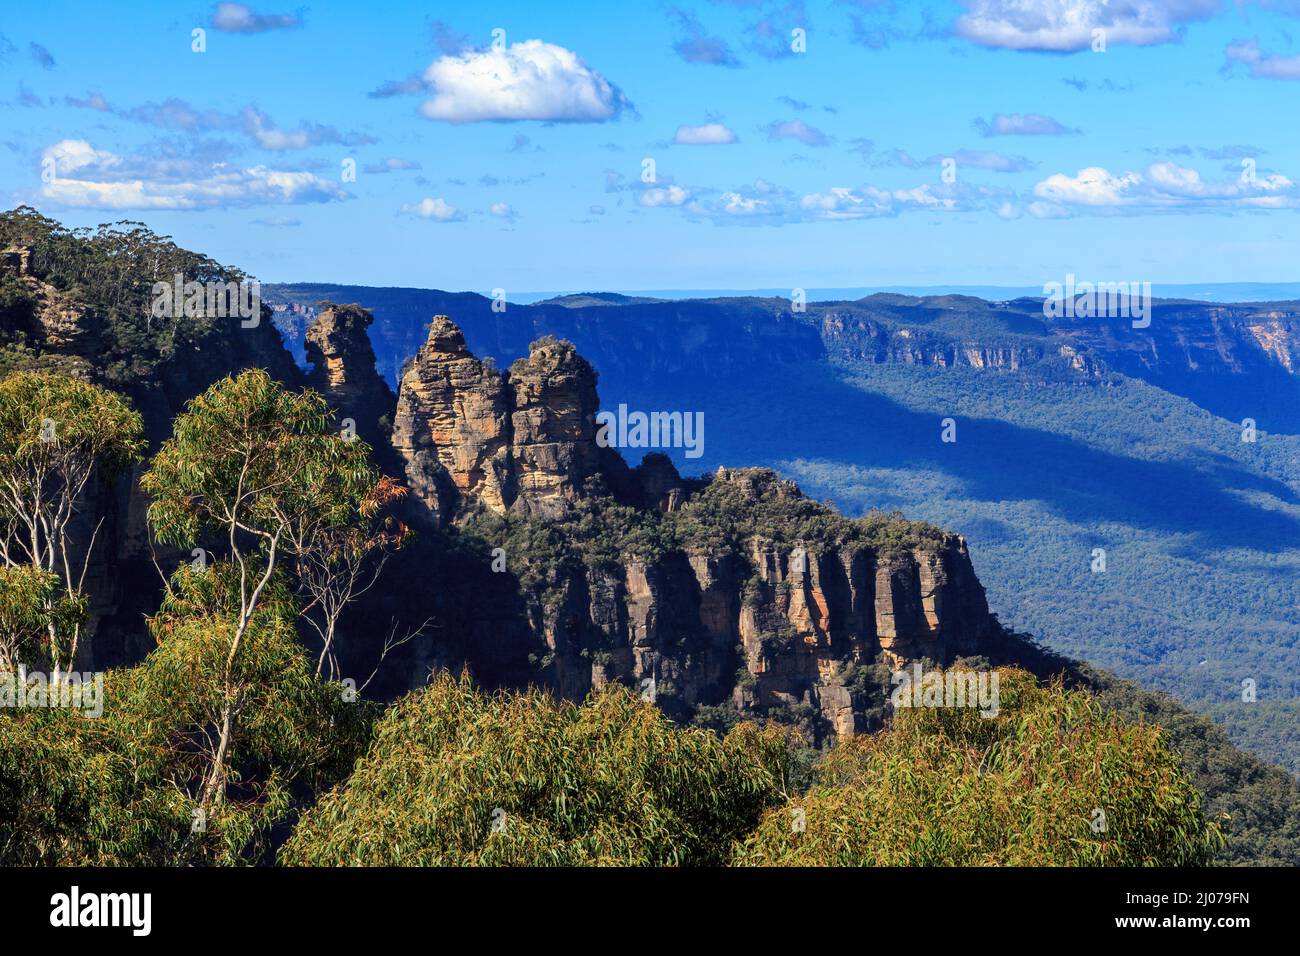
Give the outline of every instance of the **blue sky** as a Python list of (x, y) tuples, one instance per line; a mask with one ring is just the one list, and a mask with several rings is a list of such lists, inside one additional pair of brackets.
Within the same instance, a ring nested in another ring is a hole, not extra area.
[(1243, 3), (1208, 0), (984, 0), (933, 2), (471, 3), (347, 3), (114, 3), (5, 4), (0, 33), (0, 202), (30, 204), (72, 226), (130, 218), (268, 281), (329, 281), (485, 291), (719, 289), (970, 284), (1036, 286), (1065, 276), (1174, 283), (1300, 280), (1300, 0)]

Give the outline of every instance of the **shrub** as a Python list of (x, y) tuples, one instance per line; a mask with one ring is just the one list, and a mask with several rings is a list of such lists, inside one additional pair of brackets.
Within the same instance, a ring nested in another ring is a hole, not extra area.
[[(816, 770), (816, 783), (806, 795), (768, 813), (737, 857), (745, 865), (882, 865), (889, 866), (1024, 865), (1180, 866), (1205, 863), (1222, 842), (1217, 825), (1206, 820), (1198, 796), (1158, 727), (1124, 723), (1103, 715), (1094, 697), (1066, 689), (1058, 682), (1042, 688), (1025, 671), (1001, 670), (999, 714), (989, 719), (968, 708), (899, 708), (891, 730), (841, 741)], [(801, 810), (804, 830), (791, 825)]]
[(620, 687), (611, 687), (578, 706), (540, 692), (484, 694), (474, 689), (466, 676), (456, 680), (444, 674), (394, 707), (378, 725), (374, 744), (349, 781), (326, 796), (305, 815), (279, 859), (298, 865), (704, 865), (725, 863), (736, 841), (755, 825), (761, 812), (782, 800), (786, 749), (782, 734), (742, 724), (722, 739), (708, 730), (675, 727), (657, 709)]

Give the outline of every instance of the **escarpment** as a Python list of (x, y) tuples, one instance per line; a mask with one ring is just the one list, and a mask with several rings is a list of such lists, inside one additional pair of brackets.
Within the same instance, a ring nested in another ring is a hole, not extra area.
[[(713, 719), (722, 711), (800, 721), (820, 737), (862, 731), (880, 719), (890, 669), (916, 659), (944, 662), (981, 652), (996, 630), (962, 538), (922, 525), (880, 516), (852, 520), (804, 497), (793, 483), (763, 469), (722, 469), (703, 477), (683, 477), (665, 455), (651, 452), (634, 468), (597, 438), (597, 372), (568, 342), (544, 336), (506, 371), (471, 352), (460, 329), (446, 317), (435, 317), (423, 346), (406, 366), (395, 398), (376, 373), (367, 311), (355, 306), (325, 307), (306, 337), (310, 372), (299, 373), (268, 322), (252, 328), (203, 322), (168, 329), (168, 348), (149, 357), (150, 376), (124, 380), (102, 362), (87, 371), (123, 388), (141, 410), (155, 448), (187, 400), (224, 374), (259, 365), (287, 384), (316, 386), (374, 448), (377, 463), (410, 486), (406, 504), (418, 509), (424, 533), (390, 560), (383, 578), (347, 620), (344, 655), (357, 673), (369, 673), (391, 628), (428, 621), (427, 635), (392, 654), (375, 689), (394, 694), (423, 683), (431, 667), (470, 668), (481, 682), (495, 686), (545, 685), (572, 699), (610, 682), (624, 682), (681, 719)], [(91, 667), (139, 661), (149, 647), (140, 621), (156, 607), (158, 583), (144, 530), (147, 502), (132, 480), (87, 502), (86, 521), (106, 520), (90, 573), (94, 600)], [(44, 352), (57, 355), (96, 354), (111, 331), (94, 311), (85, 310), (75, 329), (33, 312), (31, 335)], [(161, 554), (165, 566), (185, 556)]]
[(415, 499), (433, 526), (455, 536), (465, 550), (438, 565), (444, 623), (452, 642), (410, 669), (465, 662), (488, 683), (544, 683), (576, 699), (612, 680), (628, 684), (680, 717), (725, 703), (748, 714), (798, 717), (823, 735), (860, 732), (879, 716), (881, 672), (921, 658), (944, 663), (979, 652), (996, 628), (961, 537), (896, 518), (849, 519), (803, 496), (795, 484), (766, 469), (722, 469), (704, 478), (683, 478), (665, 455), (654, 453), (630, 470), (616, 451), (597, 442), (596, 372), (567, 343), (544, 337), (505, 373), (471, 354), (457, 325), (439, 315), (403, 376), (392, 439)]

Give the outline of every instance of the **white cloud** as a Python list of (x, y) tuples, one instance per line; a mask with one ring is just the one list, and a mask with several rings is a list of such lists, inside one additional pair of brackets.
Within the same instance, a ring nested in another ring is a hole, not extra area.
[(203, 164), (179, 162), (169, 158), (124, 158), (105, 150), (97, 150), (84, 140), (65, 140), (44, 149), (41, 160), (53, 164), (53, 176), (41, 186), (42, 197), (69, 207), (103, 209), (158, 209), (189, 210), (236, 206), (325, 202), (350, 198), (340, 187), (309, 172), (275, 170), (262, 165), (241, 169), (225, 163)]
[(770, 211), (771, 205), (769, 200), (753, 197), (747, 197), (737, 192), (731, 191), (722, 194), (722, 211), (728, 215), (764, 215)]
[(1300, 80), (1300, 56), (1288, 57), (1266, 53), (1262, 51), (1257, 40), (1238, 40), (1229, 44), (1225, 51), (1226, 59), (1230, 62), (1237, 62), (1247, 66), (1252, 77), (1259, 78), (1289, 80)]
[(1206, 182), (1198, 171), (1169, 162), (1151, 164), (1143, 171), (1114, 174), (1102, 167), (1088, 167), (1071, 176), (1060, 173), (1047, 177), (1034, 187), (1035, 202), (1029, 206), (1030, 214), (1044, 218), (1053, 218), (1077, 212), (1107, 213), (1177, 211), (1225, 211), (1249, 209), (1291, 208), (1300, 204), (1293, 181), (1279, 174), (1243, 176), (1231, 181)]
[(361, 134), (341, 134), (336, 128), (315, 124), (305, 124), (295, 130), (281, 130), (268, 116), (252, 106), (246, 106), (241, 112), (244, 131), (266, 150), (277, 151), (302, 149), (322, 144), (339, 144), (349, 146), (365, 145), (374, 142), (374, 138)]
[(1074, 134), (1079, 131), (1066, 127), (1050, 116), (1039, 114), (994, 114), (990, 121), (979, 117), (973, 123), (983, 136), (988, 137), (1018, 135), (1048, 135), (1053, 136)]
[(801, 196), (764, 180), (757, 180), (753, 184), (719, 193), (699, 192), (680, 207), (688, 218), (710, 220), (716, 225), (777, 225), (806, 222), (856, 220), (896, 216), (907, 211), (955, 212), (983, 208), (991, 199), (1005, 194), (977, 186), (961, 184), (924, 184), (913, 188), (889, 189), (868, 185), (854, 188), (839, 186)]
[(513, 219), (515, 216), (515, 212), (510, 204), (503, 202), (492, 203), (490, 210), (491, 215), (501, 218)]
[(952, 185), (936, 187), (928, 183), (913, 188), (889, 190), (871, 186), (856, 188), (834, 187), (824, 192), (805, 195), (800, 199), (800, 206), (810, 218), (829, 220), (860, 219), (893, 216), (905, 210), (958, 211), (971, 208), (968, 195), (962, 190)]
[(622, 93), (598, 72), (589, 68), (575, 52), (534, 38), (502, 48), (442, 56), (425, 70), (424, 81), (434, 94), (421, 107), (421, 113), (429, 119), (456, 123), (490, 121), (600, 122), (614, 118), (628, 104)]
[(65, 176), (76, 171), (94, 167), (106, 170), (121, 166), (122, 159), (109, 151), (96, 149), (84, 140), (63, 140), (45, 149), (42, 154), (42, 160), (46, 162), (53, 161), (54, 176)]
[(216, 29), (223, 32), (248, 34), (297, 27), (302, 23), (300, 16), (289, 14), (258, 14), (246, 4), (231, 2), (217, 3), (210, 24)]
[(239, 130), (263, 148), (273, 151), (301, 149), (324, 144), (359, 146), (375, 142), (374, 137), (354, 132), (344, 133), (332, 126), (306, 122), (294, 130), (282, 130), (268, 115), (252, 105), (245, 106), (237, 114), (211, 109), (200, 109), (174, 96), (160, 102), (148, 102), (129, 108), (116, 108), (99, 92), (90, 92), (84, 97), (63, 97), (68, 106), (110, 113), (126, 120), (165, 129), (177, 130), (193, 134), (209, 132)]
[[(1011, 156), (992, 151), (970, 150), (961, 149), (951, 155), (959, 167), (967, 167), (996, 172), (1010, 173), (1023, 171), (1032, 168), (1036, 163), (1022, 156)], [(931, 157), (929, 164), (941, 163), (944, 157)]]
[(675, 143), (681, 145), (725, 145), (737, 142), (737, 138), (734, 132), (722, 123), (715, 122), (696, 126), (679, 126), (674, 139)]
[(823, 132), (800, 119), (794, 119), (786, 121), (773, 123), (768, 128), (768, 138), (773, 141), (785, 139), (793, 139), (809, 146), (819, 147), (828, 145), (829, 139)]
[(653, 208), (667, 206), (681, 206), (689, 196), (689, 192), (682, 187), (675, 185), (670, 185), (666, 187), (653, 187), (642, 191), (639, 197), (639, 201), (642, 206)]
[(1210, 17), (1221, 7), (1221, 0), (965, 0), (968, 11), (956, 20), (956, 33), (980, 45), (1021, 50), (1071, 52), (1092, 49), (1095, 29), (1103, 31), (1106, 45), (1124, 44), (1144, 46), (1174, 41), (1181, 37), (1185, 23)]
[(458, 221), (464, 218), (462, 213), (454, 206), (450, 204), (440, 197), (425, 197), (419, 203), (402, 205), (401, 211), (426, 219), (442, 222)]

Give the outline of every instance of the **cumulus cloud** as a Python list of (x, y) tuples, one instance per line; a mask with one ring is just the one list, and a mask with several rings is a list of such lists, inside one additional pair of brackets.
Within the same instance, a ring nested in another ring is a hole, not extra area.
[(674, 137), (674, 143), (681, 145), (724, 145), (736, 143), (737, 138), (734, 132), (725, 125), (719, 122), (712, 122), (697, 126), (679, 126)]
[(246, 4), (230, 2), (217, 3), (209, 24), (215, 29), (222, 32), (242, 34), (255, 34), (280, 29), (296, 28), (302, 25), (302, 18), (296, 14), (259, 14)]
[(689, 192), (681, 186), (674, 185), (652, 187), (641, 191), (639, 198), (639, 203), (647, 208), (681, 206), (689, 197)]
[(985, 137), (1020, 135), (1045, 135), (1054, 136), (1076, 134), (1079, 130), (1066, 127), (1051, 117), (1040, 114), (999, 114), (993, 114), (992, 119), (977, 118), (974, 122), (975, 128)]
[[(999, 194), (981, 187), (959, 184), (924, 184), (913, 188), (891, 189), (868, 185), (857, 187), (834, 186), (824, 190), (799, 195), (790, 190), (760, 179), (751, 184), (728, 190), (680, 190), (682, 202), (674, 203), (687, 218), (708, 220), (717, 225), (775, 225), (828, 221), (841, 221), (891, 217), (910, 211), (956, 212), (987, 207)], [(667, 203), (648, 203), (643, 200), (643, 205), (671, 205)]]
[(463, 214), (454, 206), (450, 204), (440, 197), (425, 197), (419, 203), (402, 205), (401, 211), (428, 220), (440, 222), (460, 221), (464, 218)]
[(940, 185), (924, 184), (910, 189), (884, 189), (872, 186), (856, 188), (834, 187), (824, 192), (805, 195), (800, 201), (800, 207), (816, 219), (835, 220), (872, 218), (892, 216), (907, 210), (959, 211), (970, 208), (968, 194), (954, 185)]
[(776, 141), (787, 139), (793, 139), (808, 146), (821, 147), (829, 144), (829, 138), (820, 130), (808, 124), (800, 118), (786, 121), (772, 123), (768, 128), (768, 140)]
[(588, 67), (578, 55), (560, 46), (533, 39), (498, 49), (465, 52), (457, 56), (444, 55), (427, 68), (422, 80), (432, 95), (421, 107), (421, 113), (429, 119), (455, 123), (493, 121), (601, 122), (612, 119), (630, 105), (620, 91), (598, 72)]
[(685, 61), (689, 63), (735, 67), (740, 65), (724, 39), (708, 34), (704, 28), (693, 14), (679, 9), (673, 9), (670, 14), (677, 24), (680, 36), (673, 45), (674, 51)]
[(1245, 65), (1252, 77), (1285, 80), (1300, 80), (1300, 56), (1284, 56), (1267, 53), (1261, 50), (1258, 40), (1235, 40), (1225, 49), (1225, 56), (1228, 64), (1237, 63)]
[(510, 204), (503, 202), (498, 202), (491, 205), (489, 211), (491, 215), (495, 217), (513, 220), (516, 216), (514, 209)]
[(1211, 17), (1221, 7), (1221, 0), (964, 0), (968, 11), (956, 20), (955, 30), (961, 36), (982, 46), (1035, 51), (1070, 52), (1092, 49), (1095, 29), (1103, 31), (1106, 44), (1150, 45), (1176, 41), (1183, 35), (1186, 23)]
[(123, 209), (190, 210), (269, 204), (292, 204), (335, 201), (350, 198), (339, 186), (305, 171), (275, 170), (262, 165), (242, 169), (224, 163), (204, 164), (155, 157), (121, 157), (109, 151), (96, 149), (86, 140), (64, 140), (43, 150), (42, 162), (52, 164), (53, 176), (41, 186), (42, 197), (68, 207), (118, 210)]
[(1057, 173), (1039, 182), (1032, 190), (1037, 201), (1030, 206), (1030, 213), (1043, 218), (1063, 216), (1083, 212), (1099, 214), (1206, 211), (1294, 208), (1300, 199), (1292, 181), (1281, 174), (1243, 174), (1233, 181), (1205, 182), (1198, 171), (1169, 162), (1158, 162), (1139, 172), (1112, 173), (1103, 167), (1090, 167), (1080, 170), (1073, 176)]

